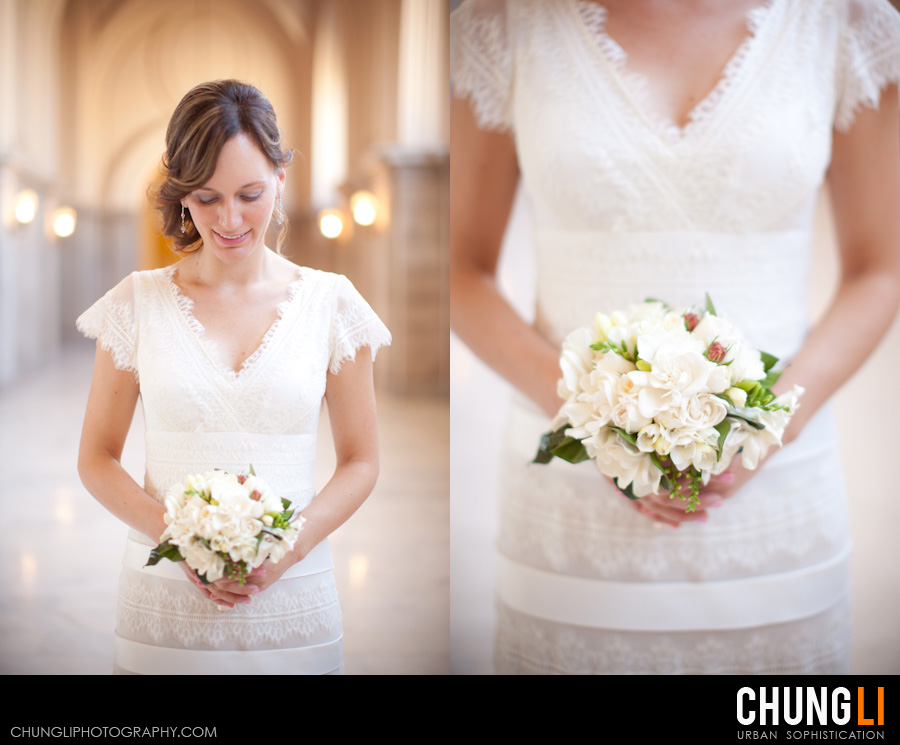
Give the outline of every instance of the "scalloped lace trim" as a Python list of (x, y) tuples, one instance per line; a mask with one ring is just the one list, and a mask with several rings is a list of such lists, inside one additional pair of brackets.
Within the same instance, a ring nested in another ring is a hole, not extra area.
[(340, 328), (337, 339), (334, 345), (329, 366), (329, 372), (337, 374), (345, 362), (354, 361), (358, 350), (366, 346), (371, 349), (373, 362), (379, 348), (391, 345), (391, 334), (367, 306), (359, 305), (354, 305), (341, 312), (336, 321)]
[(193, 313), (194, 301), (184, 293), (182, 289), (175, 281), (174, 276), (177, 270), (174, 264), (162, 270), (165, 276), (174, 298), (183, 316), (191, 330), (196, 334), (200, 343), (206, 350), (208, 355), (231, 381), (235, 381), (250, 370), (265, 352), (279, 328), (287, 310), (293, 303), (302, 288), (304, 278), (301, 271), (297, 278), (287, 285), (288, 297), (276, 305), (276, 318), (253, 353), (245, 359), (238, 371), (223, 362), (218, 345), (208, 334), (205, 328), (196, 318)]
[(237, 606), (227, 612), (221, 612), (189, 583), (166, 581), (151, 581), (137, 573), (125, 570), (120, 576), (117, 630), (124, 637), (165, 646), (178, 646), (191, 649), (218, 649), (239, 648), (250, 649), (275, 648), (313, 643), (340, 633), (341, 613), (336, 589), (330, 574), (325, 578), (279, 581), (246, 606)]
[(762, 28), (779, 0), (767, 0), (764, 4), (749, 11), (746, 18), (747, 35), (727, 62), (718, 81), (711, 91), (688, 113), (686, 122), (682, 125), (655, 111), (649, 91), (649, 82), (645, 76), (629, 69), (627, 53), (605, 30), (609, 11), (601, 5), (585, 0), (576, 0), (577, 11), (585, 30), (592, 38), (601, 54), (612, 66), (620, 81), (625, 97), (631, 101), (634, 108), (655, 129), (668, 139), (681, 139), (710, 120), (711, 116), (720, 106), (745, 71), (747, 61), (754, 51)]
[(135, 318), (133, 308), (128, 302), (109, 302), (102, 303), (102, 310), (96, 306), (83, 313), (76, 321), (76, 327), (82, 334), (99, 342), (102, 349), (110, 353), (116, 368), (123, 371), (132, 372), (139, 383), (139, 377), (135, 359), (134, 331), (135, 327)]
[(878, 109), (882, 90), (889, 84), (900, 84), (900, 53), (897, 48), (900, 43), (900, 18), (896, 9), (886, 2), (880, 3), (867, 3), (865, 10), (858, 6), (851, 8), (851, 31), (845, 35), (843, 52), (847, 58), (848, 79), (835, 116), (835, 128), (840, 131), (848, 131), (858, 113), (865, 108)]
[(498, 629), (495, 641), (494, 663), (498, 674), (653, 674), (677, 675), (714, 674), (845, 674), (849, 672), (850, 611), (848, 602), (840, 602), (833, 608), (810, 618), (784, 624), (724, 632), (688, 632), (667, 634), (611, 631), (562, 625), (530, 617), (498, 603)]

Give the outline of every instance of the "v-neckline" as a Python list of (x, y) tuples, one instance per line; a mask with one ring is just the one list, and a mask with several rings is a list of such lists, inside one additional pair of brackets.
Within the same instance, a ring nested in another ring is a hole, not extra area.
[(172, 298), (184, 323), (192, 334), (199, 348), (208, 361), (221, 375), (231, 382), (242, 380), (257, 366), (277, 335), (288, 310), (295, 302), (304, 284), (304, 273), (302, 267), (296, 267), (297, 278), (286, 285), (288, 297), (275, 306), (276, 317), (256, 348), (241, 364), (237, 370), (228, 364), (222, 357), (219, 351), (219, 345), (207, 334), (206, 330), (193, 313), (194, 301), (175, 280), (177, 263), (165, 268), (163, 272)]
[(656, 110), (649, 94), (649, 80), (647, 76), (628, 67), (628, 53), (607, 31), (608, 9), (601, 3), (595, 3), (588, 0), (567, 0), (570, 10), (591, 48), (607, 65), (624, 101), (634, 114), (661, 138), (674, 143), (685, 141), (697, 130), (709, 124), (724, 105), (724, 101), (734, 90), (747, 61), (757, 49), (761, 41), (766, 23), (772, 16), (777, 0), (766, 0), (746, 13), (747, 34), (725, 63), (715, 85), (706, 94), (687, 114), (683, 125)]

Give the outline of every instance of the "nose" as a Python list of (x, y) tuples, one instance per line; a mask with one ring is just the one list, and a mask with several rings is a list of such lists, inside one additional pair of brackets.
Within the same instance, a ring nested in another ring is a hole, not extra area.
[(224, 232), (228, 232), (239, 227), (242, 223), (242, 213), (239, 205), (229, 200), (223, 200), (218, 211), (218, 220)]

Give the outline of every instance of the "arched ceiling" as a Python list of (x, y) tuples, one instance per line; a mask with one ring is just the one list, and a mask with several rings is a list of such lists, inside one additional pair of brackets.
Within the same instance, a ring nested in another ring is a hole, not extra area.
[(242, 0), (160, 0), (150, 3), (139, 0), (68, 0), (64, 33), (76, 35), (64, 48), (63, 85), (72, 87), (64, 99), (64, 119), (73, 126), (64, 128), (64, 148), (69, 149), (67, 181), (73, 185), (75, 200), (114, 211), (136, 211), (144, 202), (148, 181), (158, 166), (164, 146), (165, 127), (176, 104), (192, 86), (208, 80), (235, 77), (257, 85), (272, 101), (289, 144), (301, 150), (308, 146), (309, 134), (309, 4), (305, 2), (246, 2)]

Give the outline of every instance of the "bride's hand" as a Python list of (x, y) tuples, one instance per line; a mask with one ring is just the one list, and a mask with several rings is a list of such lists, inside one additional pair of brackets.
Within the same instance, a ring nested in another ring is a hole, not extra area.
[(708, 517), (707, 510), (720, 506), (723, 501), (735, 491), (737, 478), (733, 473), (727, 471), (710, 479), (709, 483), (701, 489), (698, 495), (699, 503), (693, 511), (687, 512), (688, 501), (668, 492), (655, 495), (650, 495), (629, 501), (632, 507), (653, 521), (676, 527), (685, 522), (706, 521)]
[(245, 604), (251, 602), (252, 596), (259, 593), (262, 589), (259, 585), (265, 573), (261, 567), (248, 574), (243, 586), (236, 580), (224, 578), (205, 585), (186, 561), (177, 562), (182, 568), (188, 578), (206, 598), (219, 605), (226, 608), (232, 608), (239, 603)]
[(631, 500), (633, 507), (651, 519), (676, 527), (683, 522), (708, 520), (707, 510), (719, 506), (747, 482), (759, 469), (751, 470), (744, 467), (739, 459), (735, 459), (726, 471), (716, 476), (712, 476), (707, 484), (701, 487), (699, 494), (700, 504), (693, 512), (686, 512), (687, 501), (666, 493), (658, 495), (650, 495), (637, 500)]

